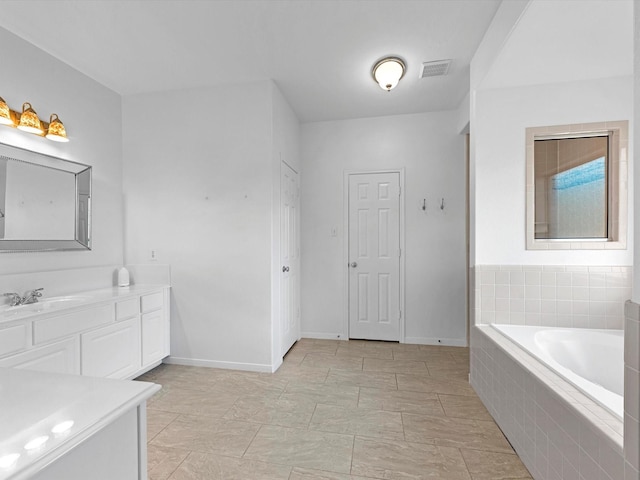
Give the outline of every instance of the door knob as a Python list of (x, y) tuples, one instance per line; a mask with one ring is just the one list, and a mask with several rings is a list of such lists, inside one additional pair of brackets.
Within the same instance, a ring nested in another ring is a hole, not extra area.
[(285, 273), (285, 272), (289, 272), (289, 267), (287, 266), (283, 266), (282, 268), (282, 272)]
[(350, 267), (355, 268), (357, 267), (357, 261), (356, 263), (355, 261), (351, 263), (350, 266)]

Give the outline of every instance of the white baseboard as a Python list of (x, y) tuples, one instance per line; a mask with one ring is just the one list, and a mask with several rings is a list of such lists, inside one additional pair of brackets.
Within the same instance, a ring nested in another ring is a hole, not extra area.
[(274, 370), (271, 364), (259, 364), (235, 362), (218, 361), (212, 360), (198, 359), (170, 356), (164, 360), (164, 363), (179, 365), (204, 367), (248, 371), (257, 372), (272, 373)]
[(466, 347), (467, 345), (466, 339), (435, 338), (427, 337), (406, 337), (404, 343), (411, 344), (433, 345), (448, 346)]
[(317, 339), (334, 340), (348, 340), (347, 336), (340, 333), (328, 333), (306, 332), (301, 332), (301, 338)]

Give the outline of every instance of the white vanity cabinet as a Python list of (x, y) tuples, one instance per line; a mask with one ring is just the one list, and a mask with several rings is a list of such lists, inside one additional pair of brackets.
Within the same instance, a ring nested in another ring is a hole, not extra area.
[(134, 378), (156, 366), (169, 354), (169, 287), (160, 286), (156, 287), (133, 286), (126, 289), (112, 289), (95, 292), (85, 292), (87, 297), (92, 299), (72, 308), (58, 308), (51, 312), (46, 310), (0, 325), (0, 367), (9, 367), (53, 373), (67, 373), (116, 379), (127, 379)]

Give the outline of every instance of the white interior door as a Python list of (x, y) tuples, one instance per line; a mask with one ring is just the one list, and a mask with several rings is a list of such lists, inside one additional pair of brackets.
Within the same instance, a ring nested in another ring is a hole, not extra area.
[(281, 270), (282, 275), (281, 288), (281, 335), (282, 355), (284, 355), (299, 338), (300, 322), (299, 289), (299, 185), (298, 174), (282, 161), (281, 176)]
[(349, 174), (349, 214), (348, 218), (349, 232), (349, 338), (355, 338), (377, 340), (400, 340), (400, 203), (400, 173), (389, 173)]

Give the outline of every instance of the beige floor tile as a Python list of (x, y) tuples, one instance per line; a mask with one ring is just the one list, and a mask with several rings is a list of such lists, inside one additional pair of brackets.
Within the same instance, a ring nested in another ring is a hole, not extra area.
[(359, 408), (348, 408), (332, 405), (317, 405), (309, 426), (309, 430), (315, 430), (329, 432), (398, 440), (404, 440), (404, 433), (401, 414), (397, 412), (391, 412), (379, 410), (371, 410)]
[(294, 345), (290, 351), (296, 354), (301, 353), (309, 354), (307, 353), (319, 353), (335, 355), (338, 348), (338, 342), (326, 341), (326, 343), (306, 342), (302, 343), (299, 341)]
[(169, 480), (288, 480), (291, 472), (291, 466), (269, 464), (260, 462), (217, 455), (192, 452), (171, 476)]
[(457, 364), (449, 360), (447, 363), (441, 362), (426, 362), (429, 374), (432, 376), (443, 376), (449, 378), (454, 378), (466, 381), (468, 382), (469, 376), (469, 365)]
[(353, 436), (268, 425), (263, 425), (245, 453), (244, 458), (273, 463), (340, 473), (350, 473), (353, 442)]
[(181, 415), (157, 435), (150, 443), (152, 445), (206, 453), (214, 453), (231, 456), (241, 457), (253, 439), (261, 425), (252, 423), (204, 417)]
[(389, 480), (401, 480), (410, 479), (415, 480), (430, 479), (469, 480), (470, 477), (461, 454), (458, 449), (438, 446), (395, 441), (378, 440), (356, 437), (354, 444), (353, 460), (351, 474)]
[(412, 373), (429, 374), (425, 362), (421, 361), (407, 360), (392, 360), (369, 358), (364, 358), (363, 371), (376, 371), (394, 373)]
[(455, 363), (460, 364), (464, 364), (469, 365), (470, 361), (470, 354), (469, 349), (466, 349), (466, 351), (457, 353), (453, 353), (452, 356), (454, 360)]
[(467, 450), (463, 449), (461, 452), (465, 460), (468, 469), (471, 474), (473, 480), (530, 480), (532, 477), (517, 455), (496, 453), (474, 450)]
[(369, 477), (363, 477), (344, 474), (340, 474), (315, 470), (299, 468), (294, 468), (288, 480), (376, 480)]
[(324, 367), (332, 369), (351, 370), (361, 371), (362, 367), (363, 359), (359, 357), (343, 356), (330, 355), (317, 353), (308, 353), (305, 357), (302, 363), (302, 366), (317, 368)]
[(224, 416), (224, 419), (245, 421), (263, 424), (267, 424), (294, 427), (307, 427), (315, 410), (316, 403), (302, 398), (281, 398), (274, 400), (268, 397), (258, 396), (245, 396), (238, 399), (234, 405), (230, 408)]
[(393, 355), (394, 360), (422, 361), (453, 361), (451, 354), (444, 352), (439, 352), (424, 351), (417, 349), (411, 350), (394, 350)]
[(273, 375), (285, 378), (289, 383), (293, 381), (302, 381), (306, 383), (324, 383), (329, 371), (329, 367), (325, 367), (311, 368), (305, 365), (301, 365), (283, 364)]
[(418, 349), (421, 351), (440, 354), (445, 353), (454, 354), (469, 354), (469, 347), (461, 347), (438, 345), (418, 345)]
[(352, 356), (366, 358), (393, 359), (393, 353), (392, 348), (368, 346), (363, 344), (357, 348), (339, 345), (335, 356)]
[(305, 357), (306, 353), (301, 350), (294, 351), (290, 350), (283, 359), (283, 365), (299, 365)]
[(493, 421), (484, 421), (468, 419), (408, 414), (402, 414), (406, 441), (411, 442), (433, 444), (452, 447), (484, 450), (505, 453), (513, 453), (513, 450), (498, 427)]
[(380, 372), (365, 372), (342, 370), (331, 370), (328, 375), (325, 383), (328, 385), (346, 385), (362, 387), (368, 387), (388, 389), (397, 389), (396, 379), (396, 375), (392, 373)]
[(398, 389), (402, 390), (459, 395), (476, 396), (475, 392), (466, 380), (455, 378), (437, 377), (426, 375), (406, 374), (396, 373)]
[(356, 407), (358, 403), (359, 389), (357, 386), (316, 384), (310, 384), (305, 382), (293, 381), (288, 384), (280, 398), (289, 398), (318, 403), (318, 404), (339, 405), (347, 407)]
[(149, 480), (235, 479), (260, 480), (367, 480), (371, 479), (402, 480), (427, 478), (466, 479), (482, 480), (531, 479), (464, 376), (468, 368), (469, 349), (364, 341), (304, 340), (294, 346), (277, 373), (271, 374), (171, 365), (163, 365), (143, 375), (140, 380), (160, 383), (164, 387), (148, 403)]
[(362, 408), (430, 415), (444, 415), (444, 411), (437, 394), (419, 392), (394, 390), (387, 390), (361, 387), (358, 403), (358, 407)]
[(473, 419), (491, 421), (493, 420), (491, 416), (481, 401), (478, 397), (454, 395), (437, 394), (446, 415), (452, 417), (466, 418)]
[(247, 395), (268, 395), (276, 399), (284, 389), (288, 381), (285, 377), (266, 373), (241, 372), (237, 372), (233, 375), (222, 378), (215, 383), (212, 389), (214, 391), (228, 394)]
[(166, 412), (149, 408), (147, 410), (147, 440), (149, 441), (152, 439), (161, 431), (173, 421), (181, 415), (177, 413)]
[(148, 445), (147, 456), (148, 464), (148, 476), (149, 480), (167, 480), (170, 476), (187, 457), (190, 451), (152, 445)]
[(176, 389), (171, 389), (150, 404), (149, 408), (162, 411), (190, 415), (203, 415), (217, 417), (222, 417), (233, 405), (239, 396), (237, 393), (230, 393), (218, 391), (203, 391)]
[(233, 371), (201, 367), (190, 367), (178, 365), (162, 365), (138, 378), (137, 380), (151, 381), (159, 384), (166, 388), (171, 389), (176, 388), (194, 390), (209, 390), (221, 379), (233, 375)]

